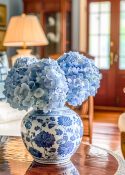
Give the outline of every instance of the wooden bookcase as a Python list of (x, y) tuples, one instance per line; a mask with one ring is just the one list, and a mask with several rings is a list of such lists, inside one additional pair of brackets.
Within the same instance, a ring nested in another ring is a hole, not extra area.
[(62, 53), (66, 51), (71, 50), (71, 0), (23, 0), (24, 4), (24, 13), (28, 14), (32, 14), (37, 15), (43, 28), (48, 39), (49, 43), (49, 45), (47, 46), (41, 47), (40, 51), (40, 55), (43, 56), (47, 57), (52, 54)]

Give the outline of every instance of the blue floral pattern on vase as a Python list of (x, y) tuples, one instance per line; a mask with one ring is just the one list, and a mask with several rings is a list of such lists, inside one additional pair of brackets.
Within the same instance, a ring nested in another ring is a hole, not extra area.
[(58, 117), (58, 124), (60, 125), (67, 126), (71, 126), (72, 125), (72, 121), (69, 117), (65, 116), (62, 116)]
[(42, 157), (42, 153), (41, 153), (37, 150), (31, 147), (29, 147), (29, 151), (33, 156), (41, 158)]
[(74, 147), (74, 143), (71, 141), (67, 141), (66, 143), (62, 144), (60, 144), (57, 151), (58, 153), (59, 154), (63, 156), (71, 153)]
[(48, 148), (52, 147), (53, 143), (54, 145), (55, 139), (53, 134), (49, 134), (48, 132), (43, 131), (38, 134), (36, 136), (34, 140), (35, 144), (39, 147)]
[(51, 164), (62, 163), (70, 160), (71, 157), (80, 145), (82, 136), (83, 136), (83, 125), (81, 120), (79, 116), (73, 111), (67, 107), (64, 107), (57, 110), (50, 111), (52, 112), (45, 113), (41, 110), (34, 110), (28, 113), (24, 118), (22, 122), (22, 127), (21, 132), (24, 143), (26, 147), (31, 154), (37, 162)]

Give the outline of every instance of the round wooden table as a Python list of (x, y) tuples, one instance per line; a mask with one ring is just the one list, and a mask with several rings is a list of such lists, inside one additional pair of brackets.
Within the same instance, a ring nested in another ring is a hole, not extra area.
[(117, 155), (113, 153), (95, 146), (83, 144), (82, 142), (77, 152), (72, 156), (71, 162), (67, 162), (66, 164), (56, 165), (45, 165), (39, 164), (33, 161), (32, 158), (26, 150), (24, 146), (20, 137), (3, 137), (3, 139), (1, 139), (0, 152), (0, 175), (115, 175), (113, 174), (120, 175), (124, 175), (125, 173), (125, 164), (123, 160)]

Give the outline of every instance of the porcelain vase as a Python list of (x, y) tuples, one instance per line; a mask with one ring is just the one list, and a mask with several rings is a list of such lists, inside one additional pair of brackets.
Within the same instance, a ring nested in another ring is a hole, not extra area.
[(42, 163), (45, 164), (57, 164), (66, 162), (70, 160), (71, 156), (75, 153), (81, 142), (81, 141), (83, 134), (83, 125), (79, 115), (72, 110), (67, 107), (63, 107), (65, 108), (60, 108), (47, 113), (45, 113), (41, 110), (33, 110), (26, 115), (22, 121), (21, 128), (21, 133), (23, 141), (27, 149), (30, 153), (36, 162)]

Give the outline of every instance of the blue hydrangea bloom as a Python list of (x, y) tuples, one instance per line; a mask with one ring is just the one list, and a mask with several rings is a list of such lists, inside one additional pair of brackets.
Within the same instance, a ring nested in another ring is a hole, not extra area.
[(15, 68), (13, 67), (8, 73), (8, 75), (6, 79), (4, 89), (5, 87), (4, 93), (7, 99), (7, 102), (11, 104), (10, 105), (14, 108), (17, 108), (21, 110), (26, 109), (27, 109), (26, 106), (25, 107), (22, 103), (24, 99), (25, 101), (26, 95), (27, 94), (29, 93), (29, 89), (27, 85), (23, 83), (23, 78), (25, 78), (25, 75), (27, 71), (27, 68)]
[(52, 147), (53, 143), (54, 145), (55, 139), (54, 135), (44, 131), (42, 131), (38, 134), (37, 134), (34, 140), (37, 146), (39, 147), (48, 148)]
[(50, 111), (55, 108), (60, 108), (64, 106), (66, 101), (66, 97), (68, 89), (68, 88), (64, 72), (61, 69), (57, 62), (57, 61), (50, 59), (42, 59), (42, 60), (30, 66), (27, 72), (29, 76), (28, 77), (27, 85), (29, 86), (31, 97), (33, 98), (34, 102), (33, 107), (38, 109), (42, 109), (45, 113)]
[(83, 55), (78, 53), (79, 52), (73, 52), (69, 51), (71, 52), (66, 53), (63, 55), (58, 59), (58, 63), (63, 71), (65, 72), (65, 77), (66, 75), (67, 82), (69, 89), (67, 96), (67, 101), (69, 104), (74, 106), (81, 105), (83, 101), (84, 101), (90, 96), (95, 96), (96, 92), (97, 94), (97, 90), (100, 86), (100, 83), (101, 75), (98, 68), (95, 65), (94, 61), (90, 59), (89, 59)]
[(27, 67), (31, 64), (38, 62), (38, 58), (37, 60), (36, 58), (31, 56), (32, 57), (27, 56), (18, 58), (17, 59), (14, 65), (15, 68), (23, 67)]
[(66, 97), (68, 89), (68, 86), (66, 80), (65, 75), (63, 71), (58, 64), (57, 61), (50, 59), (44, 59), (40, 60), (40, 61), (34, 58), (30, 58), (25, 57), (18, 59), (8, 74), (5, 84), (5, 89), (4, 93), (7, 98), (7, 102), (9, 102), (10, 103), (12, 107), (17, 108), (20, 110), (26, 110), (31, 107), (42, 110), (46, 113), (50, 111), (55, 108), (62, 108), (64, 105), (66, 101)]

